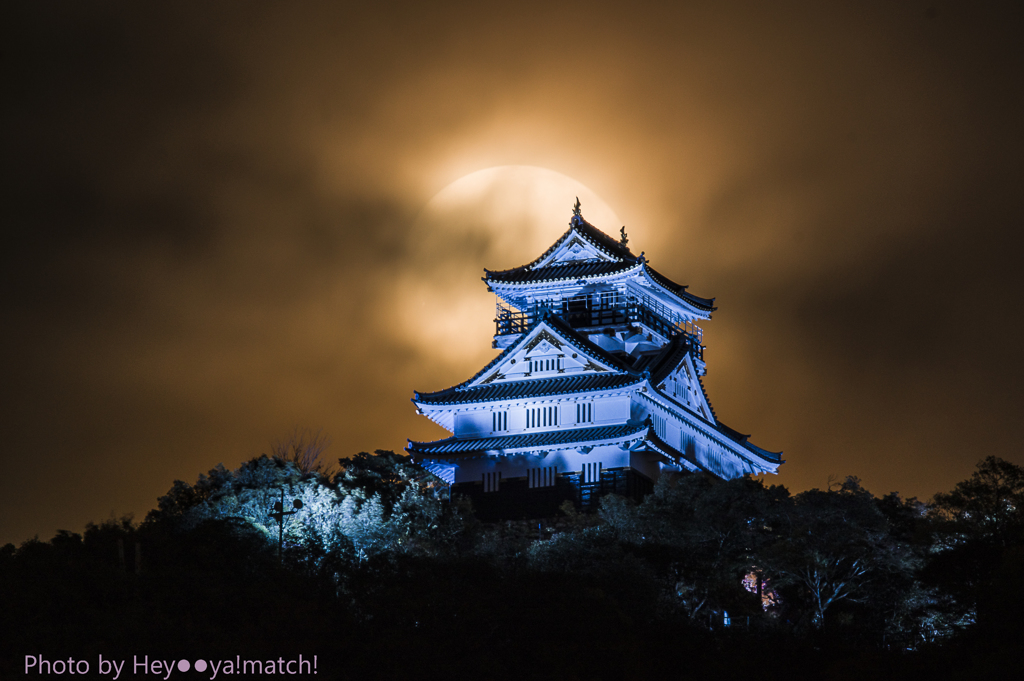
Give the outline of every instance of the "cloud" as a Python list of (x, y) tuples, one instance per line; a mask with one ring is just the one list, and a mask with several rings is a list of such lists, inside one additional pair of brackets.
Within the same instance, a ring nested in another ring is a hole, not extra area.
[[(354, 7), (325, 2), (297, 4), (56, 5), (11, 7), (2, 30), (10, 106), (2, 111), (2, 183), (8, 236), (2, 253), (4, 430), (15, 457), (0, 490), (7, 502), (0, 542), (104, 517), (111, 510), (144, 512), (172, 481), (258, 453), (295, 425), (324, 426), (340, 455), (442, 435), (408, 405), (412, 390), (440, 388), (463, 380), (489, 355), (491, 299), (479, 279), (483, 267), (513, 266), (509, 236), (450, 229), (440, 241), (423, 240), (416, 219), (432, 195), (463, 175), (496, 165), (540, 165), (576, 179), (605, 199), (658, 269), (721, 306), (707, 332), (710, 394), (722, 419), (789, 457), (782, 480), (797, 487), (823, 484), (829, 473), (856, 473), (870, 485), (927, 496), (966, 476), (975, 460), (988, 453), (1017, 457), (1012, 425), (1020, 408), (1019, 243), (1023, 94), (1011, 85), (1021, 63), (1016, 4), (938, 5), (934, 17), (910, 6), (722, 3), (713, 6), (515, 5), (497, 11), (472, 4)], [(528, 245), (554, 240), (564, 230), (564, 217)], [(36, 482), (40, 470), (61, 471), (56, 480)]]

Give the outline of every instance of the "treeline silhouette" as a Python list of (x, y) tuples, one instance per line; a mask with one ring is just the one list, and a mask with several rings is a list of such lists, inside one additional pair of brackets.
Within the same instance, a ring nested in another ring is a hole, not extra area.
[[(298, 452), (281, 451), (228, 470), (219, 466), (191, 485), (178, 481), (141, 524), (127, 518), (88, 525), (83, 535), (62, 531), (46, 543), (37, 539), (0, 549), (0, 630), (4, 631), (0, 678), (23, 677), (25, 655), (93, 660), (147, 655), (164, 659), (274, 659), (318, 656), (318, 678), (632, 679), (718, 675), (770, 679), (809, 675), (819, 678), (1004, 678), (1015, 670), (1024, 632), (1021, 622), (1024, 575), (1024, 468), (991, 456), (968, 479), (927, 503), (893, 494), (875, 498), (854, 479), (797, 494), (750, 477), (726, 481), (701, 474), (665, 475), (640, 505), (616, 496), (603, 497), (598, 514), (581, 514), (567, 504), (558, 518), (490, 524), (477, 522), (467, 501), (447, 498), (447, 487), (407, 459), (391, 452), (360, 453), (329, 472)], [(281, 535), (274, 515), (278, 501), (289, 511), (297, 498), (302, 508), (284, 517)]]

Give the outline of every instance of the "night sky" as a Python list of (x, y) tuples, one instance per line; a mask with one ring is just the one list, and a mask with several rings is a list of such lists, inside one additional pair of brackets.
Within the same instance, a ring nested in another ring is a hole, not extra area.
[[(455, 4), (7, 2), (0, 11), (2, 110), (2, 446), (0, 544), (129, 513), (141, 518), (177, 478), (191, 482), (221, 461), (229, 467), (265, 451), (295, 427), (324, 428), (334, 458), (445, 436), (410, 404), (413, 389), (436, 390), (464, 380), (489, 360), (494, 298), (480, 280), (483, 270), (523, 265), (565, 232), (576, 192), (569, 188), (555, 216), (539, 225), (517, 206), (515, 190), (489, 184), (459, 209), (431, 219), (424, 207), (446, 186), (473, 172), (500, 166), (546, 168), (589, 188), (626, 225), (634, 252), (645, 251), (655, 268), (720, 307), (706, 327), (707, 390), (720, 419), (788, 460), (775, 480), (795, 491), (828, 485), (830, 476), (858, 475), (870, 491), (927, 498), (967, 477), (978, 460), (990, 453), (1024, 465), (1019, 436), (1024, 408), (1020, 250), (1024, 223), (1024, 6), (1020, 2), (884, 2), (548, 3)], [(616, 236), (621, 224), (600, 224), (593, 199), (583, 215)]]

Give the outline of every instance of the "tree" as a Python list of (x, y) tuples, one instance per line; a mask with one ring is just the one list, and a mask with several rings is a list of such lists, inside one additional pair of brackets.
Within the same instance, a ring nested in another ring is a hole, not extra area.
[(951, 492), (936, 494), (932, 506), (932, 516), (937, 523), (938, 537), (945, 547), (950, 548), (961, 545), (982, 543), (1003, 548), (1024, 543), (1024, 467), (990, 455), (980, 462), (970, 478), (957, 484)]
[(725, 481), (706, 474), (686, 474), (675, 476), (661, 475), (653, 493), (636, 508), (613, 496), (602, 501), (601, 517), (614, 528), (621, 540), (635, 545), (640, 553), (668, 574), (679, 605), (692, 617), (703, 616), (709, 611), (761, 613), (761, 601), (741, 587), (742, 579), (759, 561), (758, 556), (766, 544), (775, 540), (775, 534), (791, 503), (788, 491), (780, 486), (765, 487), (758, 479), (741, 478)]
[(309, 428), (303, 429), (295, 428), (286, 439), (275, 442), (271, 449), (272, 455), (284, 461), (294, 462), (303, 473), (321, 473), (325, 474), (329, 472), (324, 466), (320, 458), (329, 447), (331, 443), (330, 438), (324, 434), (322, 430), (313, 431)]
[(338, 565), (354, 558), (361, 561), (379, 554), (406, 552), (433, 554), (452, 544), (463, 528), (467, 509), (442, 502), (437, 493), (437, 479), (406, 458), (386, 450), (371, 455), (364, 452), (340, 461), (342, 469), (331, 479), (317, 470), (304, 472), (299, 461), (261, 455), (230, 471), (219, 465), (192, 485), (177, 480), (169, 493), (158, 501), (159, 510), (151, 513), (147, 522), (165, 522), (181, 531), (191, 531), (210, 521), (241, 523), (264, 536), (268, 543), (277, 539), (277, 521), (270, 515), (283, 490), (287, 499), (302, 500), (302, 511), (285, 517), (283, 531), (286, 552), (292, 559), (321, 569), (325, 565)]
[(850, 477), (835, 490), (810, 490), (795, 497), (789, 521), (791, 526), (762, 554), (765, 567), (778, 578), (778, 584), (797, 588), (789, 591), (793, 600), (805, 599), (809, 607), (812, 627), (824, 628), (827, 610), (839, 602), (865, 603), (871, 601), (875, 589), (893, 574), (911, 574), (915, 566), (910, 549), (890, 536), (887, 518), (880, 510), (875, 498), (860, 486), (858, 478)]
[(360, 490), (367, 499), (378, 496), (386, 507), (391, 508), (403, 495), (407, 489), (413, 488), (432, 494), (441, 488), (438, 485), (441, 481), (408, 458), (387, 450), (377, 450), (372, 455), (366, 452), (360, 452), (353, 457), (339, 460), (340, 471), (334, 476), (333, 481), (339, 490), (349, 493)]
[(1006, 586), (1019, 579), (1024, 569), (1024, 468), (1005, 460), (991, 456), (981, 461), (970, 478), (957, 484), (952, 491), (935, 495), (930, 513), (934, 535), (934, 554), (924, 573), (925, 579), (953, 597), (960, 607), (960, 620), (970, 622), (973, 613), (981, 623), (987, 620), (997, 622), (1016, 618), (1022, 605), (1015, 584), (1011, 589)]
[(928, 505), (915, 498), (903, 499), (896, 491), (877, 499), (876, 505), (887, 521), (890, 545), (896, 550), (900, 559), (895, 565), (900, 568), (880, 573), (871, 587), (870, 600), (880, 620), (879, 624), (888, 642), (899, 642), (904, 648), (945, 637), (948, 633), (940, 596), (935, 589), (923, 583), (918, 574), (925, 563), (932, 545), (927, 520)]

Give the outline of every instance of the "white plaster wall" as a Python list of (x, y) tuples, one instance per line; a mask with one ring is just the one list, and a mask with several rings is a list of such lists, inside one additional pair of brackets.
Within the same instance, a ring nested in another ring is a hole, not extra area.
[(490, 411), (482, 411), (466, 412), (456, 414), (455, 423), (455, 436), (460, 437), (473, 435), (490, 434), (492, 426), (492, 416)]
[(666, 425), (666, 443), (675, 448), (681, 450), (681, 428), (679, 424), (669, 421)]
[(631, 399), (628, 407), (629, 411), (629, 419), (637, 423), (642, 423), (646, 418), (649, 412), (646, 404), (642, 403), (639, 398)]
[(627, 395), (622, 397), (596, 399), (594, 402), (594, 423), (623, 423), (630, 419), (630, 399)]
[(559, 423), (563, 426), (573, 426), (576, 422), (576, 406), (577, 402), (573, 401), (571, 402), (564, 402), (559, 405), (560, 412), (559, 415)]
[(508, 421), (509, 431), (512, 432), (524, 430), (526, 426), (526, 409), (522, 407), (514, 407), (509, 409), (509, 416)]

